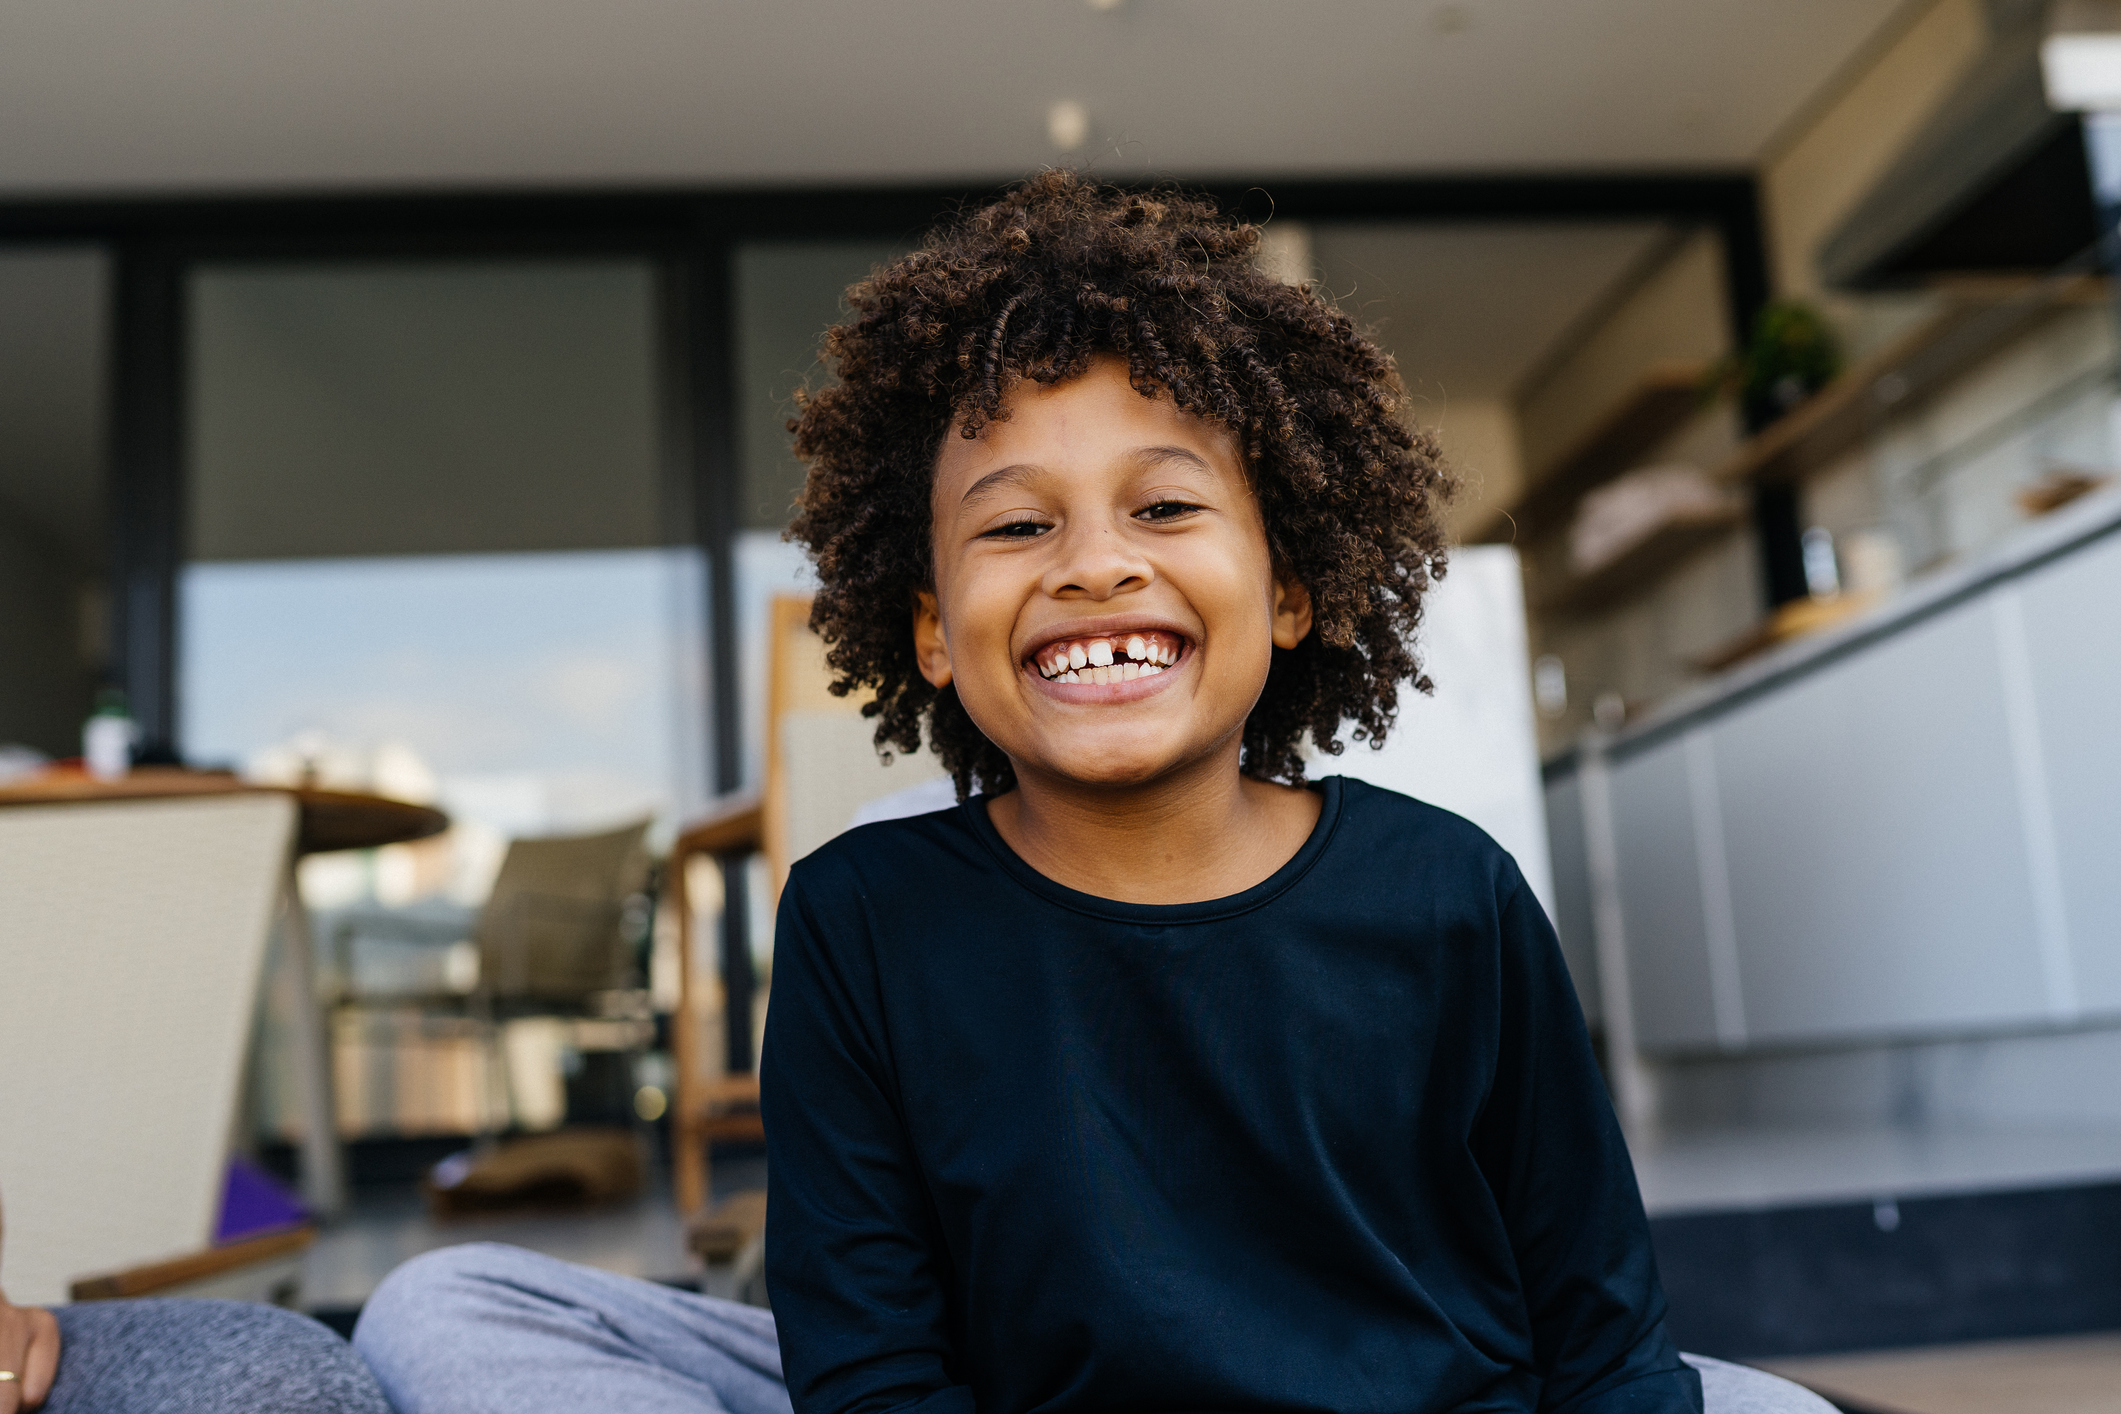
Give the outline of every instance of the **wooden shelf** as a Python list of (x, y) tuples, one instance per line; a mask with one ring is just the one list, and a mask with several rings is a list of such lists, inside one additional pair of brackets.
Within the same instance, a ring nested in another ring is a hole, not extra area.
[(1565, 523), (1577, 500), (1587, 491), (1638, 465), (1641, 457), (1701, 409), (1705, 364), (1670, 360), (1651, 365), (1623, 397), (1514, 504), (1491, 518), (1473, 538), (1476, 543), (1529, 540)]
[[(2108, 299), (2107, 281), (2100, 275), (2079, 275), (2030, 279), (1957, 282), (1942, 289), (1942, 305), (1933, 316), (1863, 361), (1740, 447), (1712, 475), (1729, 486), (1749, 486), (1798, 481), (1828, 467), (1888, 419), (1904, 415), (1945, 390), (1953, 380), (2063, 311)], [(1605, 609), (1649, 588), (1693, 552), (1744, 518), (1736, 512), (1671, 520), (1607, 567), (1566, 585), (1537, 602), (1541, 612), (1587, 615)], [(1551, 477), (1523, 502), (1538, 519), (1515, 511), (1524, 537), (1548, 528), (1574, 505), (1574, 498), (1545, 503), (1549, 485), (1559, 493), (1559, 481)]]
[(1745, 443), (1714, 474), (1732, 485), (1795, 481), (1822, 470), (1889, 418), (1902, 416), (1936, 395), (1955, 378), (2062, 311), (2106, 299), (2106, 281), (2095, 275), (2032, 281), (1963, 282), (1946, 288), (1942, 308), (1931, 318), (1845, 372), (1825, 388)]
[(1764, 620), (1694, 660), (1694, 666), (1703, 673), (1717, 673), (1791, 639), (1828, 628), (1872, 606), (1881, 597), (1874, 591), (1863, 593), (1838, 593), (1830, 597), (1800, 599), (1783, 605)]
[(1746, 518), (1742, 508), (1730, 508), (1674, 515), (1606, 566), (1573, 580), (1537, 604), (1541, 611), (1558, 615), (1582, 615), (1608, 608), (1641, 592), (1695, 552), (1723, 535)]

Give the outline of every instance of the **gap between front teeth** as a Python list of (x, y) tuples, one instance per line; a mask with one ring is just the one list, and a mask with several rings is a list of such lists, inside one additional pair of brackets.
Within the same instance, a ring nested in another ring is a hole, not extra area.
[[(1042, 675), (1051, 681), (1105, 685), (1157, 674), (1176, 662), (1182, 649), (1163, 640), (1160, 635), (1133, 634), (1117, 641), (1109, 637), (1052, 646), (1042, 652), (1037, 664)], [(1118, 653), (1125, 653), (1126, 661), (1116, 661)]]

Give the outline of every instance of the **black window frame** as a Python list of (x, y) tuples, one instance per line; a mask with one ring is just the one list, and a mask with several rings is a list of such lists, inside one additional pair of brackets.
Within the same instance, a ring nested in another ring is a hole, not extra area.
[[(182, 741), (176, 710), (176, 578), (183, 556), (185, 277), (194, 266), (237, 262), (600, 256), (647, 258), (658, 268), (672, 475), (691, 508), (691, 534), (708, 555), (713, 789), (735, 790), (741, 770), (729, 548), (739, 523), (732, 255), (739, 244), (780, 239), (913, 240), (940, 215), (993, 194), (1001, 184), (791, 188), (229, 195), (0, 201), (0, 245), (94, 244), (109, 252), (113, 264), (106, 475), (110, 494), (112, 678), (126, 690), (150, 750), (174, 756)], [(1755, 180), (1749, 173), (1421, 176), (1199, 183), (1230, 208), (1256, 218), (1440, 222), (1665, 220), (1711, 227), (1720, 235), (1729, 321), (1741, 344), (1769, 289)], [(1767, 565), (1795, 558), (1795, 536), (1787, 514), (1760, 519)]]

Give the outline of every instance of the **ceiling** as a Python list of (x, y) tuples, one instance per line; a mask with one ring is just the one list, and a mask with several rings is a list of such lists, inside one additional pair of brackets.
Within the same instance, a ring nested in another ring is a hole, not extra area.
[(1345, 312), (1371, 329), (1396, 359), (1411, 394), (1422, 404), (1511, 396), (1571, 332), (1601, 309), (1612, 293), (1669, 250), (1673, 229), (1661, 223), (1582, 223), (1558, 224), (1318, 224), (1312, 231), (1313, 258), (1325, 290)]
[(1107, 10), (1081, 0), (752, 0), (339, 0), (323, 5), (251, 0), (8, 0), (0, 19), (0, 195), (301, 187), (913, 180), (1009, 177), (1062, 157), (1046, 134), (1050, 106), (1073, 99), (1090, 117), (1080, 160), (1109, 175), (1225, 176), (1745, 166), (1909, 0), (1126, 0)]
[[(741, 4), (725, 0), (338, 0), (328, 5), (278, 5), (259, 0), (10, 0), (0, 7), (0, 197), (316, 189), (989, 180), (1069, 159), (1107, 176), (1232, 177), (1746, 167), (1912, 0), (1128, 0), (1109, 10), (1078, 0), (802, 0)], [(1317, 227), (1313, 254), (1327, 287), (1394, 349), (1418, 399), (1504, 396), (1663, 238), (1654, 225)], [(93, 254), (0, 252), (0, 500), (90, 560), (99, 559), (103, 266)], [(1047, 110), (1064, 98), (1087, 109), (1089, 139), (1070, 156), (1047, 137)]]

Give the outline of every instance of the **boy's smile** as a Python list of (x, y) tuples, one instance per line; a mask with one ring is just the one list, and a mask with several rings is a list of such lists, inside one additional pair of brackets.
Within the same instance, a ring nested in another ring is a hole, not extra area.
[(1134, 616), (1124, 616), (1116, 622), (1095, 621), (1058, 627), (1045, 636), (1048, 641), (1034, 645), (1029, 661), (1042, 683), (1054, 689), (1061, 700), (1092, 702), (1132, 701), (1148, 694), (1148, 688), (1136, 693), (1070, 693), (1060, 690), (1074, 685), (1115, 688), (1161, 675), (1167, 668), (1177, 667), (1185, 653), (1187, 640), (1181, 631)]
[(938, 686), (954, 683), (966, 711), (1028, 781), (1123, 787), (1147, 784), (1189, 765), (1236, 753), (1246, 718), (1265, 684), (1273, 646), (1294, 647), (1310, 627), (1309, 601), (1302, 588), (1279, 581), (1236, 439), (1225, 428), (1178, 409), (1167, 392), (1148, 399), (1130, 386), (1124, 361), (1103, 356), (1079, 377), (1051, 387), (1026, 380), (1008, 397), (1008, 420), (990, 422), (976, 439), (948, 435), (938, 456), (933, 493), (935, 590), (921, 596), (914, 629), (923, 674)]

